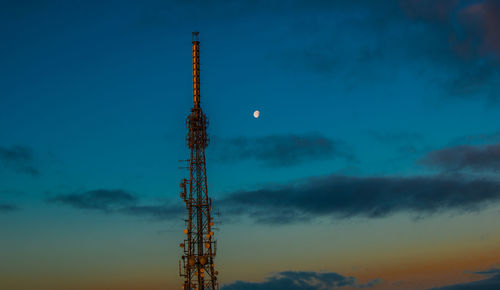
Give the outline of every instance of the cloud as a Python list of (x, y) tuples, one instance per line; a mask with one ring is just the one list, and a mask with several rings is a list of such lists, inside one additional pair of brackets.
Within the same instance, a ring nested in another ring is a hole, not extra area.
[(1, 204), (0, 202), (0, 213), (6, 213), (19, 210), (19, 208), (17, 206), (9, 204)]
[(478, 1), (474, 1), (444, 0), (440, 1), (424, 0), (405, 0), (400, 2), (403, 10), (409, 18), (415, 21), (423, 21), (434, 25), (438, 28), (446, 30), (449, 35), (448, 39), (450, 46), (459, 57), (468, 58), (476, 57), (480, 56), (491, 57), (495, 60), (500, 60), (500, 37), (497, 35), (500, 30), (500, 3), (494, 0)]
[(453, 145), (474, 144), (494, 143), (496, 142), (500, 143), (500, 131), (484, 134), (476, 134), (461, 136), (456, 138), (449, 143)]
[(33, 176), (39, 175), (39, 171), (34, 167), (33, 162), (33, 153), (31, 149), (27, 147), (19, 145), (17, 145), (10, 148), (0, 147), (0, 163), (4, 165), (5, 167), (15, 171), (16, 172), (27, 174)]
[(52, 198), (46, 199), (46, 202), (60, 204), (72, 207), (77, 209), (94, 210), (107, 213), (114, 213), (149, 218), (153, 220), (169, 220), (173, 218), (180, 217), (183, 212), (183, 207), (179, 205), (160, 204), (148, 205), (141, 204), (138, 198), (131, 193), (121, 189), (99, 189), (97, 190), (92, 190), (79, 193), (58, 195)]
[(447, 22), (452, 15), (453, 10), (456, 8), (460, 1), (458, 0), (443, 0), (439, 1), (427, 0), (404, 0), (400, 1), (400, 5), (403, 10), (411, 19), (416, 20), (422, 20), (434, 22), (439, 23)]
[(500, 77), (499, 73), (500, 59), (500, 3), (494, 0), (473, 1), (465, 0), (415, 0), (379, 1), (357, 0), (353, 1), (291, 0), (284, 5), (279, 1), (206, 1), (192, 0), (188, 1), (156, 1), (148, 4), (138, 11), (146, 12), (141, 19), (150, 26), (156, 27), (161, 23), (164, 28), (178, 27), (180, 23), (187, 24), (192, 17), (203, 19), (209, 15), (212, 24), (221, 26), (236, 25), (243, 19), (258, 19), (266, 24), (266, 29), (279, 35), (266, 53), (270, 60), (285, 70), (312, 72), (323, 77), (335, 77), (350, 86), (357, 86), (361, 80), (369, 82), (383, 78), (387, 85), (392, 85), (394, 70), (424, 67), (437, 73), (425, 74), (430, 87), (439, 86), (437, 94), (450, 98), (471, 98), (498, 101), (500, 94)]
[(48, 199), (46, 202), (63, 204), (80, 209), (89, 209), (107, 212), (115, 211), (115, 209), (136, 204), (137, 198), (130, 193), (120, 189), (114, 190), (99, 189), (97, 190), (92, 190), (73, 194), (61, 195)]
[(481, 275), (489, 277), (487, 278), (476, 281), (465, 283), (446, 286), (444, 287), (434, 288), (431, 290), (489, 290), (493, 290), (500, 289), (500, 269), (497, 268), (493, 268), (488, 270), (482, 271), (472, 272), (470, 273)]
[(274, 167), (291, 166), (300, 164), (306, 162), (325, 159), (340, 158), (348, 160), (354, 160), (353, 154), (348, 151), (342, 142), (333, 140), (318, 134), (300, 135), (291, 134), (289, 135), (274, 135), (254, 138), (246, 137), (240, 137), (224, 140), (218, 144), (216, 149), (219, 155), (219, 160), (224, 162), (246, 160), (256, 160), (267, 166)]
[(476, 211), (490, 203), (500, 200), (500, 182), (478, 179), (468, 179), (464, 177), (428, 176), (406, 177), (352, 177), (333, 175), (318, 177), (314, 177), (296, 181), (283, 185), (272, 186), (255, 190), (233, 192), (217, 203), (228, 217), (247, 216), (258, 223), (271, 224), (284, 224), (310, 220), (320, 217), (329, 217), (343, 219), (354, 217), (379, 218), (399, 212), (408, 212), (422, 216), (449, 211)]
[[(331, 5), (322, 0), (306, 5), (309, 9), (297, 10), (293, 19), (298, 19), (290, 25), (290, 40), (284, 41), (280, 37), (280, 49), (270, 54), (285, 69), (302, 69), (322, 76), (336, 74), (335, 78), (346, 78), (348, 83), (353, 80), (353, 87), (361, 80), (368, 82), (382, 78), (386, 85), (392, 85), (392, 77), (397, 70), (407, 70), (409, 63), (413, 66), (418, 78), (424, 74), (416, 72), (423, 69), (440, 73), (429, 74), (425, 78), (431, 88), (437, 87), (436, 94), (451, 99), (470, 98), (486, 100), (491, 103), (499, 102), (500, 96), (500, 3), (494, 0), (484, 1), (450, 0), (435, 1), (431, 0), (402, 0), (385, 2), (355, 1), (351, 4)], [(293, 38), (302, 40), (292, 48), (288, 43), (294, 43)]]
[(469, 169), (475, 171), (500, 171), (500, 144), (493, 144), (495, 145), (481, 146), (474, 146), (466, 145), (447, 148), (442, 149), (430, 152), (420, 161), (423, 164), (431, 167), (435, 167), (447, 170), (454, 170)]
[(184, 208), (180, 206), (164, 205), (134, 205), (136, 206), (131, 206), (120, 209), (120, 213), (131, 215), (151, 218), (157, 220), (167, 220), (180, 217), (184, 212)]
[(427, 24), (428, 30), (437, 32), (442, 35), (441, 40), (437, 39), (427, 45), (439, 45), (444, 49), (440, 49), (433, 59), (435, 63), (448, 69), (454, 76), (444, 83), (450, 96), (458, 97), (481, 96), (485, 97), (492, 102), (497, 102), (500, 91), (496, 85), (500, 84), (498, 69), (500, 65), (500, 39), (499, 35), (500, 29), (500, 2), (491, 0), (481, 1), (469, 1), (447, 0), (442, 1), (420, 0), (410, 0), (406, 1), (400, 1), (402, 9), (413, 22)]
[(458, 19), (463, 27), (464, 33), (464, 39), (467, 45), (463, 48), (470, 52), (481, 55), (491, 56), (497, 60), (500, 58), (500, 38), (499, 34), (500, 30), (500, 3), (495, 0), (488, 0), (479, 2), (466, 6), (458, 12)]
[(477, 274), (483, 275), (500, 274), (500, 269), (498, 268), (491, 268), (491, 269), (479, 271), (472, 272), (472, 273)]
[(249, 282), (237, 281), (223, 286), (222, 290), (286, 290), (321, 290), (336, 289), (345, 287), (366, 288), (370, 288), (382, 282), (380, 279), (376, 279), (364, 284), (359, 284), (355, 277), (346, 277), (333, 272), (304, 272), (284, 271), (286, 272), (281, 272), (269, 278), (264, 282)]
[(373, 131), (369, 133), (373, 139), (382, 144), (389, 146), (396, 146), (398, 154), (402, 155), (394, 159), (398, 161), (402, 158), (410, 156), (422, 151), (421, 146), (416, 145), (425, 138), (420, 134), (412, 132), (403, 132), (405, 131), (397, 132), (379, 132)]

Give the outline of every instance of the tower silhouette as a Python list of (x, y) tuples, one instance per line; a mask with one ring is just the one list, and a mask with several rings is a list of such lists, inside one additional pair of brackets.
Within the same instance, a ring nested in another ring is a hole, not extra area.
[(193, 107), (186, 121), (188, 129), (186, 141), (190, 149), (189, 168), (189, 179), (183, 179), (180, 184), (181, 190), (181, 197), (185, 203), (187, 213), (185, 233), (187, 238), (180, 245), (183, 250), (182, 258), (179, 262), (179, 275), (185, 279), (182, 289), (192, 289), (201, 290), (208, 289), (213, 290), (218, 289), (217, 277), (218, 273), (215, 269), (214, 260), (216, 253), (216, 242), (214, 238), (212, 211), (212, 199), (208, 197), (206, 169), (205, 152), (209, 139), (206, 132), (208, 121), (200, 106), (200, 64), (199, 49), (200, 45), (198, 32), (193, 32), (192, 50), (193, 88)]

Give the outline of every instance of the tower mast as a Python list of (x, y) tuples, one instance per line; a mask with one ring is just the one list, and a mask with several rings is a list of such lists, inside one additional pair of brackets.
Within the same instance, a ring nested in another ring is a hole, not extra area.
[(188, 134), (186, 140), (187, 144), (190, 149), (189, 170), (189, 179), (183, 179), (180, 184), (181, 190), (181, 197), (185, 203), (187, 214), (185, 234), (186, 238), (180, 245), (184, 252), (179, 267), (180, 276), (184, 278), (183, 289), (210, 290), (218, 289), (217, 277), (218, 273), (214, 267), (214, 260), (216, 253), (216, 242), (214, 238), (213, 228), (214, 224), (212, 216), (212, 199), (208, 197), (205, 155), (205, 150), (209, 141), (206, 130), (208, 123), (207, 119), (201, 108), (200, 101), (200, 85), (199, 32), (193, 32), (192, 49), (193, 77), (193, 107), (187, 119)]

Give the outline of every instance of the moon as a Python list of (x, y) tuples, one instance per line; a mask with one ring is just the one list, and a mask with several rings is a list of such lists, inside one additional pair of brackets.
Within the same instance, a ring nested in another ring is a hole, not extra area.
[(259, 110), (255, 110), (253, 114), (254, 118), (257, 118), (255, 119), (259, 118), (260, 114)]

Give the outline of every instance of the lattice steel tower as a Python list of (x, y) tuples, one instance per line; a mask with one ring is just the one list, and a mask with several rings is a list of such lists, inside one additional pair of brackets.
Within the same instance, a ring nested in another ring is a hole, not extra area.
[(209, 140), (206, 132), (208, 121), (200, 106), (200, 79), (199, 36), (198, 32), (193, 32), (192, 50), (193, 68), (193, 99), (194, 105), (187, 119), (188, 134), (186, 140), (191, 152), (189, 162), (190, 179), (183, 179), (181, 183), (181, 197), (185, 203), (187, 212), (186, 227), (184, 232), (187, 236), (181, 246), (184, 251), (182, 259), (179, 263), (179, 275), (185, 279), (182, 289), (211, 290), (219, 289), (217, 281), (218, 272), (214, 269), (214, 260), (216, 253), (216, 242), (214, 238), (213, 228), (214, 224), (212, 216), (212, 200), (208, 197), (205, 155), (205, 150)]

